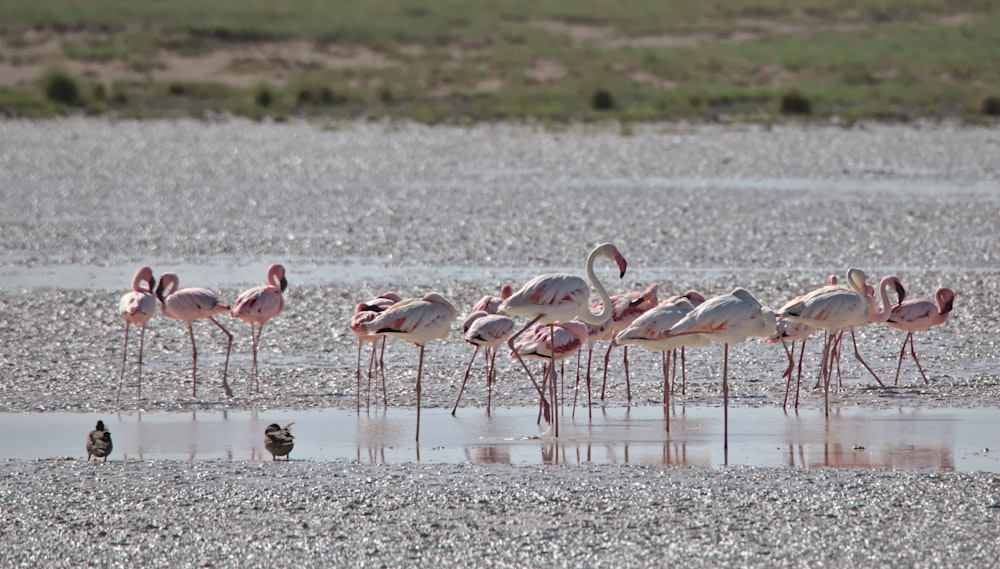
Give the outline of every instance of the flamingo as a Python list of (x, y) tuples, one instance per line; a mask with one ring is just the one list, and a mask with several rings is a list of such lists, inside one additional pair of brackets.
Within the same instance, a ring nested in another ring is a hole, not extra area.
[(238, 297), (230, 312), (232, 317), (238, 318), (251, 326), (251, 335), (253, 355), (253, 370), (255, 386), (255, 392), (259, 394), (259, 384), (257, 358), (258, 346), (264, 324), (270, 319), (278, 315), (283, 309), (284, 303), (282, 294), (288, 286), (283, 265), (275, 263), (270, 265), (267, 271), (266, 284), (246, 290)]
[[(578, 276), (564, 273), (555, 273), (539, 275), (527, 282), (509, 298), (501, 303), (500, 309), (510, 314), (531, 317), (531, 321), (508, 339), (508, 345), (519, 361), (538, 391), (545, 416), (549, 420), (548, 403), (541, 388), (535, 381), (523, 360), (515, 349), (515, 342), (527, 329), (537, 323), (567, 322), (578, 316), (587, 324), (601, 324), (612, 314), (612, 303), (607, 291), (597, 278), (593, 266), (597, 257), (604, 257), (613, 260), (620, 269), (620, 278), (624, 276), (627, 266), (627, 261), (612, 243), (602, 243), (589, 253), (586, 263), (587, 280), (593, 285), (603, 303), (600, 313), (592, 313), (589, 308), (589, 283)], [(558, 420), (556, 416), (555, 421), (555, 433), (558, 437)]]
[[(147, 323), (156, 312), (156, 298), (153, 293), (156, 283), (152, 270), (149, 266), (141, 266), (133, 277), (131, 291), (122, 296), (119, 305), (119, 313), (125, 321), (125, 341), (123, 351), (122, 366), (116, 400), (116, 407), (119, 403), (126, 363), (129, 329), (132, 324), (137, 324), (141, 325), (138, 376), (137, 403), (141, 398), (141, 383), (142, 357), (144, 341), (144, 332)], [(146, 286), (141, 285), (145, 282)]]
[[(783, 403), (783, 410), (787, 409), (787, 401), (790, 390), (791, 375), (795, 368), (794, 355), (796, 341), (801, 341), (800, 350), (794, 409), (798, 409), (799, 396), (800, 392), (802, 364), (806, 342), (809, 336), (815, 332), (815, 328), (801, 322), (795, 323), (779, 318), (777, 322), (775, 332), (766, 338), (765, 342), (771, 344), (781, 342), (790, 362), (781, 376), (786, 379), (786, 391)], [(829, 274), (827, 280), (827, 286), (833, 286), (839, 284), (839, 277), (835, 274)], [(789, 302), (801, 299), (801, 295)], [(791, 342), (791, 350), (788, 346), (787, 342)], [(839, 360), (839, 352), (835, 357)], [(839, 334), (837, 344), (839, 345)]]
[[(696, 308), (686, 297), (676, 297), (677, 299), (668, 304), (661, 304), (649, 310), (637, 318), (631, 325), (616, 336), (615, 342), (623, 346), (633, 344), (654, 351), (661, 351), (664, 380), (664, 407), (668, 409), (670, 388), (669, 373), (669, 357), (667, 353), (686, 346), (701, 346), (708, 345), (710, 340), (707, 336), (696, 334), (668, 337), (669, 330)], [(666, 430), (669, 431), (669, 418), (666, 423)]]
[[(356, 371), (356, 410), (360, 415), (360, 371), (361, 353), (363, 342), (372, 342), (372, 351), (368, 371), (369, 401), (367, 405), (370, 405), (371, 378), (373, 365), (377, 372), (381, 370), (383, 385), (383, 402), (387, 405), (387, 397), (385, 387), (384, 363), (383, 359), (385, 343), (385, 337), (368, 333), (361, 330), (360, 324), (371, 320), (377, 315), (403, 299), (399, 295), (391, 291), (387, 291), (375, 298), (358, 304), (348, 326), (358, 339), (358, 347)], [(381, 342), (381, 350), (376, 364), (376, 351)]]
[(912, 333), (925, 330), (944, 323), (948, 318), (954, 306), (955, 294), (951, 288), (945, 287), (939, 287), (935, 293), (935, 300), (922, 298), (903, 301), (893, 308), (886, 322), (891, 327), (906, 331), (907, 333), (900, 351), (899, 361), (894, 385), (898, 385), (898, 379), (907, 342), (909, 342), (911, 349), (911, 354), (926, 384), (929, 383), (915, 352)]
[(229, 305), (220, 302), (216, 295), (207, 289), (199, 288), (186, 288), (178, 290), (179, 280), (176, 274), (170, 272), (162, 274), (155, 292), (160, 301), (163, 314), (167, 317), (184, 321), (188, 325), (192, 346), (192, 395), (196, 397), (196, 385), (197, 353), (192, 324), (195, 319), (208, 319), (218, 327), (228, 338), (226, 359), (223, 376), (223, 387), (227, 396), (232, 397), (232, 393), (227, 381), (228, 364), (233, 337), (231, 333), (213, 317), (229, 310)]
[(505, 314), (490, 314), (483, 309), (472, 313), (463, 323), (463, 339), (476, 347), (468, 365), (452, 414), (454, 416), (476, 356), (481, 348), (485, 348), (484, 353), (487, 365), (487, 416), (490, 411), (492, 386), (495, 375), (495, 365), (496, 349), (507, 340), (514, 330), (514, 320)]
[(501, 303), (512, 295), (513, 289), (510, 284), (505, 283), (501, 287), (500, 296), (485, 295), (478, 300), (472, 307), (472, 313), (482, 311), (488, 314), (496, 314), (500, 309)]
[[(657, 305), (658, 283), (653, 282), (645, 291), (632, 291), (612, 296), (613, 310), (612, 314), (613, 322), (613, 334), (618, 334), (630, 325), (640, 316), (648, 310)], [(612, 348), (616, 345), (613, 339), (608, 347), (604, 360), (604, 375), (601, 393), (601, 400), (604, 401), (608, 366)], [(623, 346), (623, 360), (625, 371), (628, 403), (632, 402), (631, 397), (628, 358), (628, 346)]]
[(574, 320), (567, 322), (556, 322), (547, 324), (537, 324), (533, 330), (519, 341), (509, 357), (516, 358), (530, 357), (547, 361), (543, 372), (542, 391), (548, 384), (553, 401), (557, 401), (556, 392), (555, 362), (560, 361), (574, 354), (579, 352), (588, 339), (588, 325), (584, 322)]
[(370, 334), (392, 336), (419, 347), (419, 359), (416, 386), (417, 409), (416, 430), (416, 441), (419, 441), (421, 385), (423, 359), (425, 345), (430, 341), (447, 337), (451, 323), (456, 317), (457, 313), (453, 304), (439, 293), (433, 292), (420, 298), (403, 299), (377, 315), (371, 320), (360, 324), (361, 330)]
[(751, 336), (766, 337), (776, 327), (776, 318), (773, 310), (764, 306), (745, 288), (736, 288), (731, 293), (714, 297), (706, 301), (690, 312), (679, 321), (664, 335), (663, 339), (693, 335), (699, 335), (711, 341), (724, 344), (723, 394), (724, 404), (724, 448), (728, 450), (728, 353), (730, 344), (741, 343)]
[[(848, 272), (848, 286), (836, 285), (828, 285), (817, 289), (791, 301), (779, 310), (778, 316), (792, 322), (801, 322), (826, 331), (827, 337), (824, 347), (820, 374), (824, 383), (826, 414), (829, 414), (829, 377), (833, 351), (838, 343), (835, 339), (838, 332), (845, 329), (851, 330), (855, 356), (881, 385), (885, 386), (864, 360), (857, 349), (853, 328), (869, 321), (870, 315), (870, 303), (866, 297), (866, 275), (861, 269), (851, 268)], [(888, 284), (898, 284), (898, 280), (887, 276), (880, 284), (883, 306), (873, 317), (882, 318), (881, 313), (889, 309), (887, 291)], [(896, 291), (901, 295), (905, 294), (900, 287)]]

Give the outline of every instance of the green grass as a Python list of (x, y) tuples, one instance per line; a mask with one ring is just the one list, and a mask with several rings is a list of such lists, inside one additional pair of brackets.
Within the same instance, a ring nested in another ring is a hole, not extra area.
[[(46, 80), (0, 89), (0, 113), (38, 117), (65, 112), (105, 112), (133, 116), (170, 116), (228, 112), (254, 117), (320, 116), (333, 118), (404, 117), (425, 122), (500, 120), (582, 121), (614, 119), (626, 124), (636, 121), (726, 117), (732, 120), (781, 120), (783, 116), (903, 119), (934, 117), (982, 118), (988, 97), (1000, 97), (1000, 3), (990, 0), (504, 0), (481, 2), (466, 0), (198, 0), (45, 0), (44, 2), (0, 2), (0, 35), (11, 48), (25, 43), (28, 33), (61, 39), (60, 73), (69, 74), (66, 63), (119, 64), (131, 72), (128, 80), (81, 74), (75, 78), (81, 100), (71, 104), (46, 97)], [(251, 54), (234, 59), (230, 72), (252, 76), (241, 86), (213, 83), (213, 79), (153, 81), (164, 52), (195, 58), (228, 48), (238, 53), (259, 42), (291, 42), (296, 39), (329, 49), (362, 47), (383, 58), (386, 65), (325, 65), (322, 61), (289, 61), (278, 77), (271, 62)], [(808, 101), (809, 114), (781, 115), (781, 100), (792, 92)], [(610, 94), (611, 108), (594, 108), (595, 92)]]

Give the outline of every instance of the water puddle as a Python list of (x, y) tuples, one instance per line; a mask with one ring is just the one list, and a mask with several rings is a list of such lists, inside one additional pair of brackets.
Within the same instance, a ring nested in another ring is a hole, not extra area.
[(84, 456), (84, 436), (98, 419), (103, 419), (114, 436), (113, 460), (168, 459), (271, 460), (262, 445), (264, 427), (271, 423), (296, 423), (292, 429), (297, 441), (291, 459), (323, 461), (354, 460), (364, 463), (443, 463), (688, 465), (712, 468), (728, 465), (809, 468), (824, 467), (918, 469), (1000, 472), (1000, 409), (853, 409), (836, 412), (827, 420), (819, 410), (785, 414), (774, 408), (731, 408), (729, 450), (723, 448), (722, 408), (676, 407), (672, 413), (670, 434), (665, 433), (662, 407), (595, 409), (592, 421), (578, 408), (577, 418), (562, 417), (558, 439), (536, 425), (537, 408), (499, 408), (488, 417), (484, 409), (464, 408), (454, 418), (447, 409), (426, 409), (421, 413), (420, 443), (415, 443), (415, 410), (389, 409), (360, 413), (334, 409), (303, 411), (251, 411), (117, 414), (45, 413), (0, 414), (0, 426), (7, 436), (0, 438), (0, 457), (23, 459)]

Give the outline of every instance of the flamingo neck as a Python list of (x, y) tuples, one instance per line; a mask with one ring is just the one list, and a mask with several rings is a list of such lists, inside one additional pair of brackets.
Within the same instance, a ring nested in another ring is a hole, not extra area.
[(605, 323), (612, 314), (613, 310), (612, 302), (609, 294), (597, 277), (594, 270), (594, 263), (596, 259), (597, 249), (588, 256), (586, 264), (586, 269), (588, 280), (597, 292), (602, 302), (602, 307), (601, 311), (595, 314), (588, 307), (579, 315), (581, 320), (591, 325), (599, 325)]
[(892, 309), (888, 295), (888, 287), (893, 281), (893, 277), (884, 277), (879, 284), (879, 290), (882, 304), (880, 309), (873, 299), (872, 304), (876, 310), (873, 312), (869, 307), (869, 321), (876, 323), (886, 322), (890, 316)]

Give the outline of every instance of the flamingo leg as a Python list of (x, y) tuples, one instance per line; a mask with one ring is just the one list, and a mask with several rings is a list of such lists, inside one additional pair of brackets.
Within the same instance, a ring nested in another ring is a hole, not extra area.
[(670, 358), (666, 350), (661, 352), (664, 381), (664, 404), (665, 426), (666, 433), (669, 433), (670, 429), (669, 404), (670, 383), (668, 375), (669, 363)]
[(455, 416), (459, 402), (463, 393), (464, 393), (464, 389), (476, 356), (479, 352), (480, 346), (476, 345), (474, 352), (467, 367), (460, 390), (451, 414)]
[(828, 374), (828, 365), (830, 357), (831, 345), (833, 341), (833, 334), (827, 331), (826, 335), (823, 352), (821, 360), (821, 365), (819, 379), (817, 385), (824, 387), (825, 411), (825, 416), (829, 418), (829, 404), (828, 391), (829, 387)]
[(898, 380), (901, 368), (902, 361), (904, 356), (908, 340), (910, 339), (911, 333), (907, 333), (907, 334), (901, 347), (899, 355), (896, 375), (894, 383), (894, 386), (898, 385)]
[(529, 328), (535, 324), (544, 315), (539, 315), (530, 322), (510, 338), (508, 340), (508, 345), (511, 351), (514, 355), (525, 371), (540, 397), (540, 404), (546, 420), (550, 421), (550, 415), (549, 404), (546, 398), (542, 387), (538, 385), (530, 371), (530, 370), (517, 351), (515, 347), (515, 340), (519, 337)]
[(791, 350), (788, 346), (784, 339), (782, 339), (782, 345), (789, 360), (788, 366), (782, 376), (787, 378), (785, 395), (783, 402), (783, 410), (787, 410), (787, 403), (790, 390), (792, 372), (794, 368), (794, 354), (795, 344), (793, 340)]
[(560, 410), (558, 394), (558, 390), (556, 384), (555, 369), (554, 365), (555, 345), (554, 324), (549, 323), (549, 336), (551, 340), (550, 359), (551, 390), (553, 410), (553, 421), (555, 428), (555, 436), (559, 437), (559, 420)]
[[(381, 370), (380, 374), (381, 374), (383, 394), (383, 405), (385, 409), (387, 406), (387, 391), (385, 377), (384, 354), (386, 343), (386, 339), (383, 335), (381, 339), (381, 347), (379, 352), (378, 363), (376, 370), (376, 390), (378, 381), (379, 369)], [(373, 357), (375, 347), (373, 344)]]
[[(258, 334), (256, 334), (255, 325), (252, 321), (251, 324), (251, 336), (252, 344), (253, 366), (253, 376), (256, 383), (257, 377), (257, 348)], [(259, 394), (259, 384), (257, 387), (257, 391)], [(252, 389), (248, 391), (253, 392)]]
[(728, 359), (729, 343), (724, 343), (724, 362), (723, 385), (724, 411), (724, 450), (728, 451), (728, 397), (729, 393), (728, 378)]
[(682, 383), (682, 396), (686, 394), (686, 351), (685, 353), (686, 348), (682, 346), (681, 351), (681, 361)]
[[(223, 382), (223, 387), (227, 396), (232, 397), (232, 392), (228, 384), (227, 378), (228, 370), (228, 366), (233, 338), (231, 333), (217, 321), (213, 317), (209, 317), (209, 320), (213, 322), (217, 326), (228, 336), (227, 353), (224, 367)], [(193, 339), (193, 331), (192, 333), (192, 341)]]
[(798, 367), (796, 387), (796, 394), (794, 407), (797, 411), (799, 404), (799, 395), (800, 391), (801, 383), (803, 360), (806, 342), (806, 339), (803, 339), (800, 348)]
[[(363, 341), (359, 336), (358, 342), (356, 370), (356, 413), (360, 416), (360, 372), (361, 354)], [(369, 377), (369, 385), (370, 383), (370, 375)]]
[(593, 345), (591, 345), (588, 355), (588, 366), (586, 378), (587, 401), (588, 409), (588, 419), (592, 421), (592, 411), (591, 388), (591, 379), (590, 375), (591, 367), (591, 358), (593, 350)]
[(419, 348), (418, 374), (417, 378), (415, 392), (416, 390), (417, 408), (416, 431), (415, 440), (419, 442), (419, 437), (421, 402), (421, 388), (422, 368), (424, 352), (424, 347), (422, 344)]
[(602, 402), (605, 400), (605, 392), (607, 380), (609, 361), (610, 357), (610, 353), (615, 344), (613, 340), (612, 340), (607, 349), (604, 359), (604, 366), (603, 379), (600, 398)]
[[(265, 322), (261, 322), (258, 327), (256, 339), (254, 346), (254, 360), (253, 364), (255, 384), (255, 393), (259, 394), (259, 379), (258, 354), (264, 323)], [(290, 454), (285, 456), (290, 456)]]
[(913, 340), (913, 336), (912, 331), (909, 335), (909, 339), (911, 350), (911, 354), (926, 384), (930, 384), (928, 380), (917, 357)]
[[(576, 380), (573, 393), (573, 403), (571, 417), (575, 418), (575, 412), (577, 405), (578, 394), (579, 390), (580, 378), (579, 370), (577, 373)], [(578, 354), (578, 358), (583, 354)], [(578, 364), (578, 371), (579, 369), (579, 362)], [(589, 357), (588, 360), (589, 363)]]
[(116, 397), (116, 408), (119, 402), (123, 379), (125, 370), (127, 351), (128, 342), (128, 338), (130, 323), (126, 322), (125, 339), (123, 350), (123, 354), (121, 371), (118, 389), (118, 393)]
[(496, 349), (488, 349), (487, 354), (489, 357), (489, 364), (487, 378), (487, 392), (488, 396), (487, 403), (487, 416), (490, 416), (492, 393), (492, 387), (495, 377), (495, 369)]
[(144, 336), (145, 329), (146, 325), (143, 322), (140, 332), (140, 339), (139, 362), (138, 372), (137, 393), (137, 406), (141, 400), (141, 388), (142, 368), (143, 358)]
[[(882, 387), (886, 387), (877, 375), (861, 356), (858, 350), (855, 336), (853, 326), (850, 330), (854, 351), (855, 356), (864, 366), (871, 374), (879, 384)], [(912, 337), (911, 339), (911, 347), (912, 345)]]
[(623, 357), (627, 390), (627, 401), (630, 405), (631, 401), (630, 376), (628, 358), (628, 346), (626, 345), (623, 349), (624, 356)]
[(189, 333), (192, 345), (192, 357), (193, 361), (192, 370), (192, 396), (196, 398), (196, 377), (197, 357), (197, 353), (193, 331), (193, 327), (191, 322), (189, 320), (188, 325), (189, 329)]

